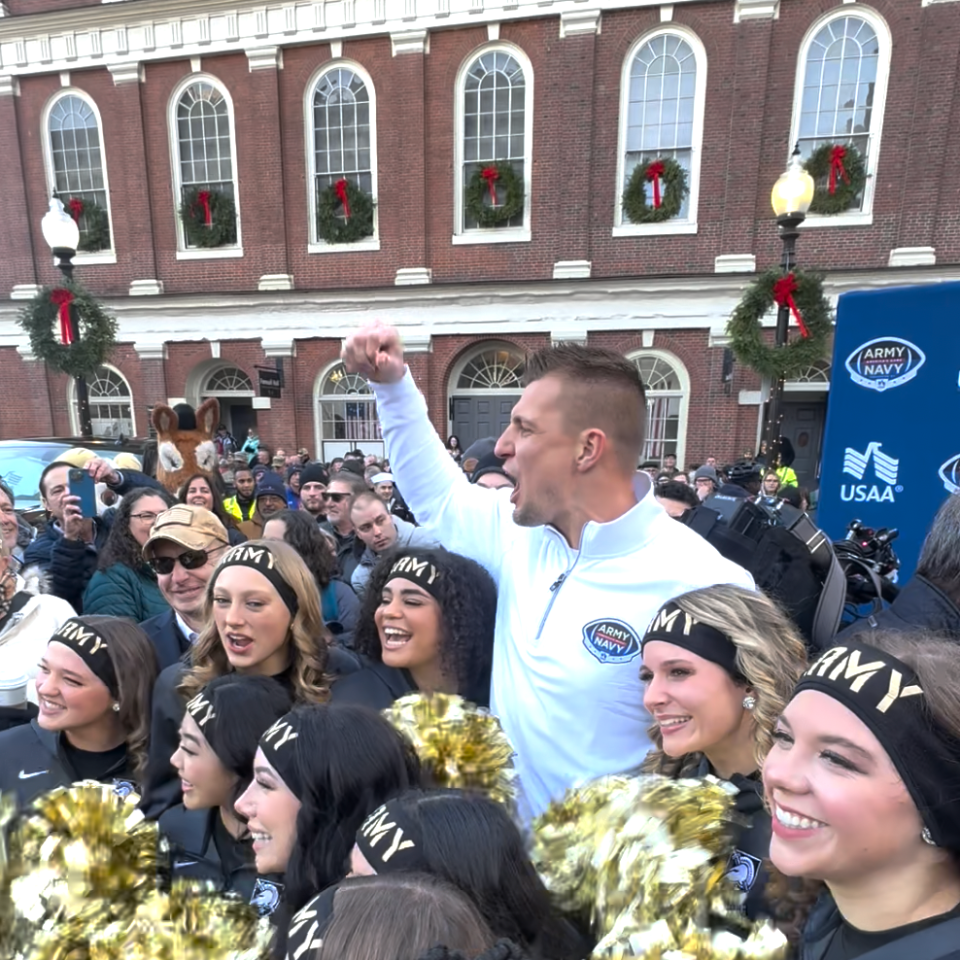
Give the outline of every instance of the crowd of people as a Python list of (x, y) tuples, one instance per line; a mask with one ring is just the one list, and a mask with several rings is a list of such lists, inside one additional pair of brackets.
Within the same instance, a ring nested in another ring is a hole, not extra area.
[[(10, 490), (0, 483), (0, 786), (23, 806), (47, 791), (87, 778), (140, 797), (140, 808), (169, 841), (172, 876), (206, 880), (250, 903), (275, 926), (274, 955), (282, 960), (440, 960), (444, 957), (579, 959), (589, 956), (597, 939), (588, 920), (561, 914), (526, 853), (530, 825), (571, 787), (612, 774), (721, 779), (735, 795), (734, 851), (726, 870), (749, 920), (769, 918), (788, 934), (798, 960), (960, 959), (960, 661), (954, 654), (960, 622), (960, 500), (948, 499), (930, 532), (907, 603), (849, 628), (826, 650), (814, 651), (782, 605), (756, 588), (752, 576), (678, 519), (711, 496), (782, 498), (804, 510), (809, 500), (788, 463), (766, 465), (761, 458), (678, 470), (675, 460), (637, 466), (645, 431), (645, 391), (634, 364), (607, 350), (565, 344), (529, 356), (524, 390), (503, 435), (464, 448), (436, 436), (394, 330), (374, 324), (348, 338), (345, 367), (368, 378), (376, 398), (388, 460), (354, 450), (327, 464), (269, 449), (252, 431), (242, 445), (219, 429), (220, 473), (193, 475), (174, 493), (135, 467), (98, 458), (50, 463), (39, 482), (48, 522), (40, 534), (25, 533)], [(416, 692), (457, 695), (497, 716), (515, 752), (517, 809), (465, 790), (440, 789), (408, 740), (381, 714), (401, 697)], [(114, 505), (85, 518), (67, 477), (80, 464)]]

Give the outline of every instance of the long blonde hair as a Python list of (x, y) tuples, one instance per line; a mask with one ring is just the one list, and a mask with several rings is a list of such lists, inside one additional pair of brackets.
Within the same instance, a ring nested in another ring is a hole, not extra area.
[[(723, 633), (735, 645), (737, 666), (757, 701), (753, 710), (755, 747), (754, 752), (759, 770), (773, 743), (772, 734), (777, 720), (792, 695), (793, 689), (807, 665), (806, 647), (796, 627), (781, 607), (763, 593), (732, 585), (717, 585), (686, 593), (673, 600), (685, 613)], [(677, 777), (697, 766), (702, 758), (699, 754), (670, 757), (663, 752), (659, 728), (655, 725), (649, 733), (657, 749), (651, 751), (643, 765), (645, 770)]]
[[(329, 697), (330, 682), (325, 672), (327, 662), (328, 634), (322, 618), (320, 597), (315, 579), (296, 550), (282, 541), (268, 540), (248, 541), (245, 546), (266, 550), (274, 556), (276, 570), (297, 596), (297, 611), (289, 624), (287, 637), (292, 653), (294, 698), (301, 703), (325, 703)], [(179, 687), (180, 693), (188, 698), (194, 697), (210, 680), (233, 671), (226, 654), (213, 615), (213, 598), (215, 575), (208, 582), (204, 598), (203, 613), (204, 626), (191, 652), (191, 668), (185, 675)]]

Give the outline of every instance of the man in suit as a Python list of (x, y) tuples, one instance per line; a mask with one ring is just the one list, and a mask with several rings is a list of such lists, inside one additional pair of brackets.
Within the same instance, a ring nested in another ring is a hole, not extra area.
[(206, 585), (223, 553), (229, 546), (227, 531), (217, 517), (205, 508), (188, 504), (177, 504), (158, 517), (143, 550), (145, 560), (155, 569), (160, 590), (172, 609), (145, 621), (141, 625), (155, 646), (161, 670), (179, 660), (197, 638), (204, 625), (202, 615)]

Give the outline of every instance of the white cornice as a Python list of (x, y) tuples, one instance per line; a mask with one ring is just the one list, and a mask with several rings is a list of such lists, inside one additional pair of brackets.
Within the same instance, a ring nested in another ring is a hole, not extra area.
[[(248, 0), (204, 0), (201, 13), (197, 0), (143, 0), (135, 4), (115, 3), (56, 12), (0, 19), (0, 71), (12, 74), (34, 74), (96, 66), (135, 59), (145, 61), (213, 54), (271, 45), (309, 44), (376, 35), (410, 36), (418, 32), (513, 20), (556, 17), (578, 32), (588, 28), (603, 12), (661, 5), (661, 0), (590, 0), (590, 9), (585, 11), (582, 0), (423, 0), (417, 3), (398, 0), (343, 0), (339, 3), (290, 1), (268, 5)], [(674, 3), (724, 2), (728, 0), (674, 0)]]

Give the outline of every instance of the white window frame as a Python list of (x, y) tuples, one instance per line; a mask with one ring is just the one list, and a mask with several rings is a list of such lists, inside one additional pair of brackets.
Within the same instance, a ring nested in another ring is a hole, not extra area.
[(867, 135), (869, 143), (865, 164), (867, 177), (862, 209), (834, 215), (809, 214), (800, 229), (873, 225), (873, 206), (891, 61), (892, 35), (886, 21), (876, 10), (860, 3), (843, 4), (816, 19), (805, 35), (799, 49), (794, 91), (789, 144), (785, 163), (789, 162), (789, 155), (798, 141), (803, 91), (803, 83), (809, 52), (814, 38), (830, 21), (850, 17), (864, 20), (874, 29), (878, 43), (877, 77), (875, 90), (871, 128)]
[(316, 89), (323, 76), (336, 69), (344, 69), (353, 72), (363, 81), (369, 96), (371, 182), (373, 197), (375, 204), (378, 196), (378, 172), (376, 91), (370, 74), (356, 61), (344, 58), (339, 58), (323, 63), (312, 75), (305, 89), (303, 105), (304, 114), (305, 153), (307, 176), (308, 229), (307, 253), (348, 253), (380, 250), (378, 205), (374, 207), (374, 231), (372, 235), (352, 243), (336, 244), (327, 243), (318, 237), (316, 225), (316, 165), (313, 106)]
[[(522, 49), (512, 43), (498, 41), (485, 44), (472, 50), (460, 65), (455, 82), (454, 113), (454, 222), (451, 243), (457, 245), (526, 242), (531, 242), (531, 200), (533, 157), (534, 75), (531, 61)], [(464, 112), (465, 81), (469, 69), (480, 57), (491, 52), (502, 52), (516, 59), (524, 73), (524, 197), (523, 226), (517, 227), (463, 229), (464, 206), (463, 174), (464, 152), (463, 146), (465, 121)]]
[[(662, 360), (673, 368), (679, 379), (681, 392), (676, 445), (677, 465), (680, 470), (685, 468), (686, 444), (691, 391), (691, 381), (686, 365), (677, 355), (667, 350), (651, 348), (642, 348), (628, 352), (625, 358), (634, 363), (645, 358)], [(645, 436), (644, 449), (641, 453), (641, 463), (644, 458), (647, 439)], [(645, 390), (649, 407), (649, 398), (652, 393)]]
[[(70, 377), (67, 384), (67, 404), (72, 432), (73, 436), (79, 436), (80, 432), (79, 413), (77, 407), (76, 380)], [(125, 384), (129, 393), (130, 418), (132, 429), (131, 437), (137, 437), (136, 408), (135, 399), (130, 381), (118, 367), (110, 363), (102, 363), (98, 366), (104, 368), (117, 375)]]
[[(385, 446), (382, 437), (382, 425), (379, 420), (379, 413), (375, 396), (371, 390), (369, 394), (359, 395), (372, 401), (374, 416), (379, 427), (381, 435), (380, 439), (359, 440), (347, 439), (325, 439), (323, 435), (323, 411), (321, 405), (324, 400), (349, 399), (350, 394), (336, 395), (323, 393), (322, 389), (327, 377), (344, 362), (339, 357), (321, 368), (314, 382), (312, 393), (315, 440), (315, 448), (318, 459), (327, 461), (358, 447), (366, 453), (385, 454)], [(330, 458), (325, 457), (327, 452), (333, 453)]]
[[(698, 232), (698, 215), (706, 92), (707, 88), (707, 54), (703, 43), (693, 31), (679, 24), (671, 23), (642, 34), (628, 51), (622, 66), (621, 77), (620, 111), (618, 128), (617, 180), (612, 237), (664, 235), (690, 235)], [(666, 35), (679, 37), (691, 47), (696, 61), (696, 79), (694, 101), (694, 111), (689, 180), (688, 210), (686, 218), (677, 218), (659, 223), (635, 224), (625, 218), (622, 207), (622, 198), (625, 187), (626, 152), (629, 109), (630, 79), (634, 61), (639, 51), (654, 39)]]
[[(174, 219), (177, 239), (176, 260), (193, 260), (239, 258), (243, 256), (241, 203), (240, 199), (234, 103), (228, 89), (222, 81), (208, 73), (196, 72), (185, 76), (174, 89), (168, 103), (168, 123)], [(202, 82), (208, 83), (216, 88), (226, 101), (230, 126), (230, 144), (232, 159), (231, 163), (235, 205), (237, 213), (237, 242), (233, 246), (208, 249), (187, 247), (185, 235), (179, 213), (182, 191), (180, 163), (179, 132), (177, 121), (177, 109), (181, 97), (190, 86)]]
[(44, 164), (48, 187), (48, 196), (53, 196), (56, 188), (56, 177), (54, 167), (50, 125), (50, 120), (53, 109), (59, 101), (67, 97), (76, 97), (84, 101), (92, 111), (96, 119), (98, 128), (102, 171), (106, 201), (106, 210), (110, 227), (111, 249), (94, 252), (77, 252), (74, 259), (76, 263), (83, 265), (110, 264), (117, 264), (116, 249), (116, 241), (112, 216), (106, 148), (102, 120), (97, 104), (89, 94), (75, 87), (67, 87), (59, 90), (46, 102), (41, 119), (41, 139)]

